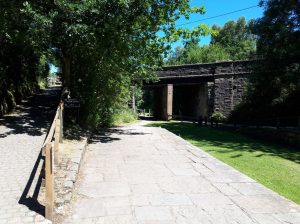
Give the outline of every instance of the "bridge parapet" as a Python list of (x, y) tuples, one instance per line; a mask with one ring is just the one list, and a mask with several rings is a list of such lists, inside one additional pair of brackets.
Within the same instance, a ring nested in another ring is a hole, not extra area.
[(174, 79), (182, 78), (205, 77), (211, 77), (221, 75), (235, 75), (248, 74), (252, 72), (251, 66), (254, 61), (245, 60), (243, 61), (228, 61), (211, 63), (195, 64), (178, 65), (170, 66), (166, 66), (157, 72), (159, 79)]

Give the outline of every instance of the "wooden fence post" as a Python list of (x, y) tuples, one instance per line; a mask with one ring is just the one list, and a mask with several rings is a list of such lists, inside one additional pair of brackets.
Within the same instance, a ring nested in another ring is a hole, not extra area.
[(45, 213), (45, 218), (52, 221), (53, 217), (54, 199), (54, 178), (53, 174), (54, 172), (53, 167), (54, 169), (53, 162), (53, 158), (52, 145), (51, 143), (47, 143), (45, 146), (45, 150), (46, 154), (45, 159), (45, 169), (46, 189), (46, 194)]
[(62, 106), (64, 106), (62, 102), (60, 108), (59, 112), (60, 126), (59, 144), (60, 143), (63, 143), (63, 113), (64, 107)]
[(59, 139), (60, 135), (60, 119), (57, 119), (55, 122), (55, 129), (54, 140), (55, 138), (54, 143), (54, 163), (57, 164), (58, 164), (59, 160), (58, 162), (59, 154), (59, 143), (60, 137)]

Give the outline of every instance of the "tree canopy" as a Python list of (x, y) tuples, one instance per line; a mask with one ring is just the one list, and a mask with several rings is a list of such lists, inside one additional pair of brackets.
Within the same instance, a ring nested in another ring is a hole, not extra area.
[(253, 32), (257, 37), (257, 53), (262, 60), (258, 62), (254, 68), (255, 73), (250, 78), (250, 86), (245, 103), (239, 110), (243, 111), (240, 117), (246, 117), (245, 113), (250, 114), (253, 119), (256, 117), (265, 118), (277, 117), (292, 118), (296, 119), (300, 114), (300, 103), (299, 99), (300, 95), (300, 40), (300, 2), (297, 0), (264, 0), (259, 3), (265, 9), (263, 17), (257, 20), (253, 24)]
[[(69, 0), (42, 1), (38, 0), (17, 1), (13, 0), (1, 0), (0, 8), (0, 115), (6, 112), (24, 97), (37, 90), (49, 72), (49, 62), (61, 67), (64, 84), (70, 88), (72, 96), (80, 99), (83, 106), (82, 111), (84, 123), (94, 126), (111, 123), (112, 114), (128, 102), (132, 85), (155, 78), (153, 71), (164, 63), (163, 59), (170, 52), (171, 44), (182, 38), (185, 40), (185, 47), (179, 47), (171, 54), (167, 63), (171, 64), (194, 63), (247, 59), (256, 54), (265, 61), (256, 65), (256, 74), (252, 78), (246, 101), (255, 113), (258, 109), (267, 112), (272, 108), (272, 113), (284, 114), (288, 107), (295, 115), (299, 115), (299, 109), (292, 109), (290, 105), (299, 105), (300, 88), (299, 74), (300, 42), (299, 13), (300, 5), (299, 0), (263, 0), (259, 3), (265, 10), (263, 17), (255, 21), (246, 22), (245, 18), (227, 22), (223, 27), (215, 25), (210, 28), (206, 25), (201, 24), (191, 30), (176, 27), (175, 22), (182, 17), (188, 18), (191, 13), (204, 14), (205, 10), (202, 6), (191, 8), (188, 0), (163, 0), (159, 1), (145, 0), (89, 0), (85, 1)], [(212, 34), (211, 44), (199, 47), (199, 36)]]
[[(58, 66), (62, 68), (64, 84), (70, 87), (72, 95), (82, 100), (85, 121), (90, 125), (109, 124), (115, 109), (127, 103), (131, 83), (152, 78), (151, 71), (161, 65), (164, 53), (170, 48), (170, 43), (181, 38), (192, 40), (198, 36), (208, 34), (210, 29), (204, 25), (200, 25), (192, 30), (181, 28), (176, 28), (175, 23), (182, 16), (188, 18), (191, 13), (203, 14), (205, 10), (202, 6), (191, 8), (188, 0), (179, 1), (121, 0), (112, 1), (104, 0), (72, 1), (68, 0), (46, 1), (29, 0), (25, 1), (6, 1), (1, 1), (1, 46), (5, 46), (1, 53), (1, 58), (9, 58), (8, 62), (1, 60), (0, 69), (1, 81), (12, 74), (18, 76), (11, 79), (24, 83), (20, 77), (28, 78), (32, 77), (31, 83), (35, 83), (39, 73), (45, 73), (47, 69), (35, 69), (39, 67), (47, 67), (51, 55), (55, 55)], [(19, 62), (21, 68), (12, 72), (7, 71)], [(22, 54), (16, 53), (15, 49), (21, 50)], [(29, 70), (28, 74), (23, 72), (25, 68)], [(31, 58), (31, 62), (23, 63)], [(13, 89), (18, 88), (14, 84)]]
[(213, 25), (212, 30), (215, 31), (216, 35), (212, 35), (211, 40), (211, 45), (217, 44), (228, 52), (230, 60), (239, 60), (246, 59), (250, 58), (255, 51), (256, 45), (255, 37), (252, 33), (251, 27), (254, 21), (246, 22), (245, 17), (241, 17), (236, 21), (229, 21), (225, 23), (223, 27), (217, 25)]
[(184, 64), (203, 63), (207, 63), (212, 62), (229, 60), (230, 56), (228, 52), (223, 47), (218, 44), (215, 44), (205, 45), (201, 47), (199, 44), (195, 44), (187, 47), (179, 47), (181, 46), (176, 47), (174, 51), (172, 52), (167, 61), (166, 64), (170, 65), (179, 64)]
[(41, 84), (41, 80), (47, 76), (48, 68), (47, 60), (49, 53), (49, 48), (46, 39), (50, 36), (43, 30), (48, 28), (48, 20), (41, 22), (39, 14), (31, 14), (26, 12), (27, 3), (20, 1), (1, 1), (0, 4), (0, 84), (0, 115), (1, 115), (7, 112), (12, 108), (25, 96), (29, 95), (38, 88), (38, 84)]
[(201, 63), (221, 61), (228, 60), (240, 60), (252, 58), (254, 56), (256, 48), (256, 42), (255, 37), (252, 33), (251, 28), (254, 21), (247, 22), (243, 16), (236, 21), (229, 21), (225, 23), (223, 27), (216, 25), (212, 25), (212, 31), (211, 40), (209, 45), (205, 45), (201, 47), (198, 42), (190, 44), (188, 44), (183, 47), (177, 47), (170, 56), (167, 63), (170, 64), (180, 64)]

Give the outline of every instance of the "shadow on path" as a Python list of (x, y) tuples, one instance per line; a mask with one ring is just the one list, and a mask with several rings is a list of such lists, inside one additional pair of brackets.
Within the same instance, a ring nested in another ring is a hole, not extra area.
[[(45, 215), (45, 206), (39, 203), (38, 198), (42, 183), (42, 179), (44, 178), (44, 174), (43, 172), (45, 163), (44, 162), (44, 157), (42, 156), (42, 152), (40, 152), (38, 157), (36, 161), (25, 188), (18, 202), (20, 204), (22, 204), (26, 206), (31, 210), (43, 216)], [(28, 194), (31, 188), (36, 175), (39, 175), (38, 178), (37, 182), (34, 189), (32, 196), (28, 196)], [(37, 174), (40, 163), (42, 163), (42, 168), (39, 174), (38, 173)]]
[(8, 132), (0, 133), (0, 138), (6, 137), (10, 135), (19, 134), (27, 134), (33, 136), (40, 136), (44, 134), (44, 130), (48, 128), (52, 119), (52, 115), (54, 115), (56, 107), (58, 102), (60, 89), (58, 88), (50, 88), (45, 90), (40, 93), (28, 98), (28, 99), (23, 101), (22, 104), (18, 105), (16, 109), (13, 113), (6, 115), (0, 119), (0, 125), (8, 128)]
[(100, 129), (95, 132), (92, 136), (89, 141), (89, 144), (95, 144), (99, 142), (102, 143), (109, 143), (115, 141), (121, 140), (121, 138), (117, 137), (112, 137), (112, 135), (116, 136), (123, 135), (145, 135), (150, 134), (152, 133), (138, 132), (134, 129), (130, 129), (112, 128), (108, 128), (106, 129)]
[[(0, 139), (8, 137), (12, 135), (21, 134), (25, 134), (32, 136), (31, 141), (40, 140), (45, 133), (50, 127), (59, 99), (60, 88), (50, 88), (23, 101), (22, 104), (18, 105), (16, 110), (12, 113), (7, 115), (0, 119), (0, 126), (4, 127), (2, 132), (0, 132)], [(22, 194), (18, 202), (20, 204), (27, 206), (31, 210), (36, 212), (41, 215), (44, 215), (45, 208), (38, 200), (39, 195), (44, 175), (42, 167), (44, 166), (44, 159), (40, 148), (34, 149), (39, 153)], [(15, 161), (11, 161), (13, 165)], [(28, 173), (24, 173), (24, 175), (28, 175)], [(32, 193), (29, 189), (33, 189)]]

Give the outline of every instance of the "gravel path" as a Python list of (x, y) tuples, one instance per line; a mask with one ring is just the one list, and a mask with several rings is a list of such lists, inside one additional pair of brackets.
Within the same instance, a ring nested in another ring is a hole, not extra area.
[(135, 224), (251, 224), (275, 224), (290, 223), (295, 224), (300, 223), (300, 206), (282, 197), (229, 166), (216, 159), (199, 149), (194, 147), (179, 137), (162, 128), (153, 128), (134, 125), (126, 127), (113, 129), (108, 132), (94, 135), (89, 146), (84, 163), (80, 172), (80, 178), (77, 184), (72, 210), (70, 215), (64, 223)]
[(19, 105), (15, 112), (6, 116), (0, 120), (0, 211), (0, 223), (46, 223), (43, 216), (44, 210), (44, 206), (39, 203), (39, 189), (41, 181), (39, 177), (42, 162), (40, 154), (41, 147), (51, 122), (53, 118), (56, 107), (58, 103), (59, 89), (52, 88), (46, 90), (41, 93), (29, 98), (27, 101), (23, 101), (22, 105)]

